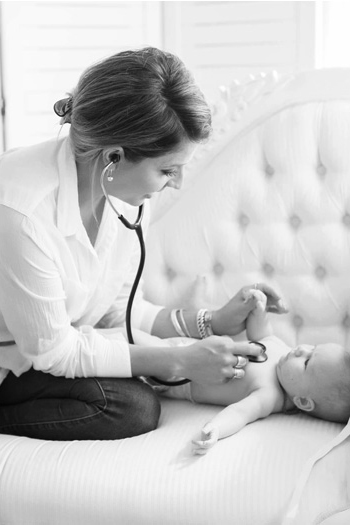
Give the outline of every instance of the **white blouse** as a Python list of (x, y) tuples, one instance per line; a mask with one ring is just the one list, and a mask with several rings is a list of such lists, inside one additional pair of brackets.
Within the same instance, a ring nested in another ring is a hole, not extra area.
[[(0, 383), (10, 369), (17, 376), (32, 367), (54, 375), (69, 377), (89, 376), (131, 377), (129, 345), (121, 331), (98, 329), (93, 327), (120, 327), (124, 325), (126, 305), (139, 261), (139, 245), (136, 234), (123, 226), (109, 205), (106, 203), (96, 243), (92, 246), (81, 219), (78, 201), (76, 165), (68, 137), (10, 151), (0, 157), (0, 342), (15, 340), (16, 345), (0, 346)], [(140, 290), (135, 298), (132, 317), (132, 325), (149, 333), (160, 307), (145, 301)], [(135, 220), (137, 209), (117, 199), (112, 198), (116, 208), (130, 220)], [(149, 209), (146, 204), (143, 222), (145, 232), (149, 221)]]

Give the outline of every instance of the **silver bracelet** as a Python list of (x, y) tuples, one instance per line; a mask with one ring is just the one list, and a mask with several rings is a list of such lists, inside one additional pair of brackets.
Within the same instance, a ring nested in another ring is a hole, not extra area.
[(177, 317), (177, 312), (179, 312), (179, 310), (177, 309), (173, 309), (170, 314), (170, 317), (174, 328), (177, 334), (182, 337), (186, 337), (186, 335), (184, 331), (182, 329)]
[(178, 310), (179, 313), (179, 317), (182, 324), (182, 327), (186, 335), (186, 337), (191, 337), (191, 335), (186, 324), (183, 313), (183, 309)]
[(212, 313), (210, 312), (206, 309), (200, 309), (197, 314), (197, 327), (200, 338), (203, 339), (210, 336), (211, 335), (213, 335), (213, 332), (211, 324), (212, 318)]

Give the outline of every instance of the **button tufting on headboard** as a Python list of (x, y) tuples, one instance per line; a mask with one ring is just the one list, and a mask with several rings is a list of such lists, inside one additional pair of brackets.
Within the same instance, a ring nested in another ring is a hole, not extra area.
[(320, 164), (320, 166), (319, 164), (316, 170), (319, 176), (324, 177), (326, 175), (327, 171), (326, 167), (324, 165)]
[(215, 264), (213, 268), (213, 271), (216, 276), (221, 276), (224, 272), (224, 268), (222, 264), (218, 262), (218, 263)]
[(342, 220), (345, 226), (350, 227), (350, 215), (349, 213), (345, 213)]
[(302, 221), (301, 221), (300, 217), (296, 215), (292, 215), (290, 218), (289, 222), (293, 229), (298, 229), (300, 226)]
[(346, 329), (350, 328), (350, 318), (349, 314), (346, 314), (344, 318), (343, 319), (342, 324)]
[(265, 171), (266, 175), (270, 176), (270, 177), (274, 175), (275, 174), (275, 170), (271, 165), (267, 165), (265, 169)]
[(315, 274), (318, 279), (323, 280), (325, 277), (327, 273), (325, 268), (322, 266), (318, 266), (315, 270)]
[[(150, 226), (145, 276), (147, 298), (158, 304), (180, 305), (189, 300), (198, 307), (219, 308), (243, 286), (261, 281), (273, 286), (283, 297), (291, 312), (286, 315), (272, 315), (271, 320), (276, 334), (289, 344), (333, 341), (342, 344), (350, 343), (350, 330), (346, 329), (350, 313), (350, 90), (343, 87), (350, 84), (350, 70), (336, 72), (314, 71), (304, 75), (296, 86), (265, 97), (261, 107), (248, 108), (226, 134), (217, 137), (214, 150), (206, 151), (202, 161), (192, 170), (190, 184), (177, 194), (175, 204), (169, 209), (165, 207), (163, 215)], [(167, 194), (167, 190), (159, 194), (160, 204)], [(206, 279), (194, 285), (198, 274)], [(164, 265), (172, 269), (167, 274)]]
[(244, 228), (250, 223), (250, 219), (249, 218), (246, 214), (242, 213), (241, 213), (238, 219), (238, 221), (241, 227)]
[(272, 276), (275, 270), (274, 269), (272, 265), (268, 263), (264, 263), (262, 269), (263, 273), (267, 276)]
[(166, 273), (167, 278), (169, 281), (173, 281), (176, 275), (176, 273), (172, 268), (168, 267), (167, 266)]
[(292, 319), (292, 324), (293, 322), (294, 327), (298, 329), (302, 327), (304, 323), (302, 317), (299, 315), (294, 315)]

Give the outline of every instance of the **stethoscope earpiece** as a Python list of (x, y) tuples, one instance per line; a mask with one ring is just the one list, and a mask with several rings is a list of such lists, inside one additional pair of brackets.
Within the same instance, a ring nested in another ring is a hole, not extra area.
[(112, 153), (114, 154), (110, 155), (110, 163), (111, 161), (114, 165), (115, 164), (119, 162), (121, 157), (120, 156), (118, 153)]

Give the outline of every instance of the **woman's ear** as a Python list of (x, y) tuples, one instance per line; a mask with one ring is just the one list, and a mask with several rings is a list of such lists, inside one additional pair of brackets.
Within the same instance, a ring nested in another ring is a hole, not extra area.
[(308, 397), (304, 397), (294, 396), (293, 398), (293, 402), (300, 410), (308, 412), (312, 411), (315, 409), (315, 405), (314, 401), (310, 398)]
[(120, 160), (124, 158), (124, 151), (122, 147), (115, 147), (114, 149), (110, 148), (104, 151), (103, 158), (104, 156), (104, 163), (107, 164), (111, 162), (117, 164), (121, 161)]

